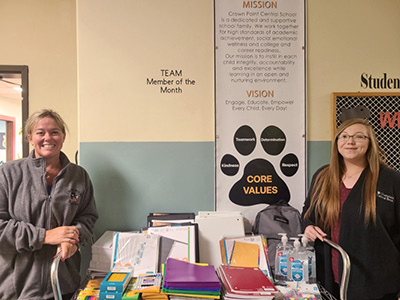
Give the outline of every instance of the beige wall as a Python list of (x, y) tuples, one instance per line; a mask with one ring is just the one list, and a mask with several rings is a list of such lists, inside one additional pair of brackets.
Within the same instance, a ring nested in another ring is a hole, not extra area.
[(360, 83), (360, 77), (363, 72), (374, 75), (374, 77), (382, 77), (384, 72), (394, 78), (400, 78), (400, 57), (399, 53), (400, 45), (400, 0), (386, 0), (382, 1), (370, 0), (354, 0), (350, 1), (344, 0), (331, 1), (319, 0), (308, 0), (308, 25), (307, 61), (308, 73), (308, 140), (312, 141), (321, 140), (330, 140), (331, 134), (331, 92), (400, 92), (400, 90), (382, 90), (362, 89)]
[[(113, 51), (115, 60), (105, 62), (110, 66), (127, 63), (130, 67), (121, 74), (112, 74), (113, 78), (120, 78), (123, 82), (117, 81), (106, 90), (106, 97), (99, 94), (90, 95), (91, 99), (81, 104), (80, 119), (85, 123), (81, 128), (88, 126), (89, 130), (81, 130), (82, 141), (98, 139), (100, 134), (92, 120), (93, 113), (100, 113), (109, 120), (136, 130), (151, 131), (151, 135), (137, 136), (137, 140), (158, 139), (165, 131), (176, 132), (176, 136), (169, 136), (168, 139), (183, 139), (195, 130), (198, 139), (209, 140), (213, 133), (212, 99), (213, 91), (209, 79), (214, 73), (211, 59), (206, 65), (200, 65), (195, 62), (196, 57), (210, 57), (211, 52), (200, 52), (209, 45), (196, 44), (198, 34), (209, 42), (212, 34), (212, 1), (196, 1), (196, 10), (190, 10), (189, 5), (179, 6), (172, 0), (174, 15), (163, 14), (169, 5), (160, 3), (152, 9), (151, 20), (143, 19), (149, 6), (143, 0), (144, 9), (130, 13), (121, 11), (122, 17), (113, 16), (105, 11), (101, 11), (112, 28), (121, 28), (125, 24), (131, 24), (149, 32), (146, 39), (135, 39), (135, 27), (123, 29), (133, 34), (130, 47), (145, 45), (159, 38), (159, 44), (166, 46), (154, 48), (146, 48), (153, 60), (141, 60), (141, 52), (137, 48), (131, 57), (119, 57), (119, 50), (113, 48), (113, 37), (104, 32), (93, 35), (85, 47), (91, 48), (89, 43), (101, 41), (105, 51)], [(400, 2), (396, 0), (372, 0), (332, 1), (308, 0), (307, 8), (308, 26), (307, 62), (308, 72), (308, 140), (330, 140), (330, 104), (332, 92), (374, 91), (360, 89), (360, 76), (363, 71), (378, 76), (384, 72), (400, 78), (400, 36), (397, 31), (400, 26)], [(29, 65), (30, 111), (45, 107), (52, 107), (61, 113), (70, 127), (70, 135), (66, 142), (64, 149), (70, 157), (78, 147), (78, 131), (76, 25), (76, 1), (56, 0), (16, 1), (0, 0), (0, 25), (2, 29), (2, 46), (0, 50), (0, 64)], [(160, 66), (180, 68), (176, 61), (182, 61), (182, 67), (186, 75), (197, 80), (198, 85), (186, 94), (187, 98), (172, 102), (166, 97), (165, 105), (149, 111), (145, 106), (151, 105), (153, 91), (143, 86), (142, 80), (148, 76), (157, 76)], [(126, 124), (126, 116), (104, 108), (116, 99), (123, 99), (124, 105), (131, 109), (132, 101), (139, 103), (131, 120)], [(163, 118), (166, 114), (173, 114), (171, 124), (161, 128), (157, 125), (141, 127), (142, 122), (148, 116)], [(92, 54), (94, 58), (83, 56), (88, 68), (93, 67), (93, 72), (108, 71), (96, 69), (96, 61), (102, 61), (95, 50)], [(183, 121), (179, 109), (188, 111), (194, 117), (184, 129), (175, 130)], [(101, 87), (109, 83), (109, 73), (99, 81), (91, 81), (91, 85)], [(133, 99), (127, 91), (132, 88), (132, 81), (134, 86), (141, 82), (134, 94), (141, 99)], [(182, 51), (182, 41), (188, 48), (189, 52)], [(98, 4), (85, 9), (98, 10)], [(164, 57), (171, 54), (172, 64)], [(200, 101), (206, 101), (207, 105), (195, 105)], [(207, 99), (197, 96), (199, 90)], [(112, 90), (119, 90), (116, 97), (112, 94)], [(85, 94), (85, 87), (81, 85), (81, 91)], [(104, 101), (94, 101), (99, 96)], [(173, 31), (169, 30), (170, 23), (174, 27)], [(96, 102), (100, 107), (96, 107), (91, 104)], [(135, 17), (137, 21), (126, 21)], [(116, 39), (125, 37), (117, 34)], [(114, 135), (114, 130), (106, 135)], [(90, 135), (97, 132), (96, 138)], [(158, 60), (161, 52), (162, 61)]]
[(64, 150), (71, 160), (78, 148), (77, 99), (77, 66), (76, 43), (76, 6), (75, 1), (65, 0), (37, 0), (33, 1), (27, 0), (10, 1), (6, 0), (0, 0), (0, 24), (1, 32), (0, 65), (27, 65), (29, 69), (29, 112), (42, 108), (51, 108), (59, 112), (69, 126), (70, 132), (64, 145)]
[[(214, 72), (213, 57), (214, 53), (213, 26), (213, 0), (151, 0), (121, 1), (119, 6), (113, 1), (83, 0), (78, 2), (78, 30), (80, 142), (113, 141), (214, 141), (214, 135)], [(181, 87), (182, 93), (160, 93), (160, 85), (147, 85), (147, 79), (174, 81), (184, 79), (183, 85), (169, 85), (174, 88)], [(177, 76), (162, 74), (163, 69), (174, 72)], [(194, 84), (185, 84), (186, 79), (193, 80)]]

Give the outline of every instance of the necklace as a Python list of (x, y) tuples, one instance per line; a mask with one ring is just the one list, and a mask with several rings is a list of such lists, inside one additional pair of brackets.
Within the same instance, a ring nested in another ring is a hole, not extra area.
[(348, 173), (344, 174), (345, 179), (349, 178), (350, 179), (356, 175), (360, 174), (362, 171), (362, 170), (358, 171), (357, 172), (350, 175), (346, 174)]
[(46, 179), (50, 179), (51, 177), (55, 177), (56, 175), (57, 174), (53, 174), (49, 172), (44, 173), (46, 174)]
[(50, 179), (52, 176), (53, 178), (56, 177), (59, 172), (60, 168), (56, 168), (54, 169), (50, 169), (47, 171), (46, 171), (45, 175), (46, 179)]

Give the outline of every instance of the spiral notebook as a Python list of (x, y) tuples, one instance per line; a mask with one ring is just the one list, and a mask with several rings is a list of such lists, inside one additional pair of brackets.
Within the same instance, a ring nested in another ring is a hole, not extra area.
[(229, 266), (221, 265), (217, 270), (219, 276), (224, 286), (224, 292), (226, 296), (239, 296), (243, 298), (252, 299), (256, 299), (256, 297), (273, 297), (278, 290), (261, 270), (258, 268)]

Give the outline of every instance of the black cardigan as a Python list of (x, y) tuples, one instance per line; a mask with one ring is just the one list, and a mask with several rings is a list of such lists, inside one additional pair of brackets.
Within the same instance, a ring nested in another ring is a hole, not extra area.
[[(365, 169), (351, 191), (343, 206), (340, 224), (339, 245), (349, 254), (351, 265), (348, 294), (348, 300), (377, 299), (387, 294), (398, 293), (400, 298), (400, 173), (385, 166), (381, 166), (377, 185), (376, 210), (377, 219), (375, 224), (364, 225), (364, 210), (360, 209), (366, 172)], [(331, 247), (317, 239), (314, 244), (316, 252), (317, 268), (317, 279), (326, 289), (332, 293), (333, 287), (333, 277), (331, 261)], [(304, 215), (310, 205), (310, 197), (317, 175), (325, 166), (317, 171), (314, 175), (307, 198), (304, 204), (302, 216), (303, 220), (303, 231), (309, 225), (315, 225), (315, 215), (313, 211), (309, 219), (305, 219)], [(341, 280), (343, 262), (339, 254), (339, 279)], [(326, 232), (329, 239), (331, 232)]]

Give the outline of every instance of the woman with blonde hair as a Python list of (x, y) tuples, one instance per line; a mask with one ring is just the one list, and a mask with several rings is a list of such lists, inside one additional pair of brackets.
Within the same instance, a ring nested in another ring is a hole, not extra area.
[(67, 157), (61, 150), (66, 137), (66, 125), (58, 113), (47, 109), (34, 112), (26, 122), (25, 126), (27, 137), (33, 148), (28, 157), (3, 164), (0, 169), (0, 299), (21, 299), (40, 300), (53, 298), (53, 293), (50, 281), (50, 270), (53, 259), (57, 254), (61, 256), (58, 275), (63, 299), (70, 299), (80, 284), (80, 260), (79, 245), (91, 240), (94, 225), (98, 217), (95, 204), (93, 187), (86, 171), (81, 167), (70, 162)]
[(308, 240), (314, 242), (317, 259), (317, 278), (328, 290), (338, 298), (342, 269), (342, 263), (341, 258), (337, 251), (322, 243), (326, 236), (340, 245), (349, 255), (351, 263), (351, 268), (348, 292), (348, 300), (400, 300), (400, 173), (388, 167), (384, 162), (384, 155), (377, 142), (375, 134), (369, 122), (363, 119), (352, 119), (346, 121), (339, 127), (333, 140), (330, 164), (319, 169), (313, 177), (308, 195), (303, 208), (303, 229)]

